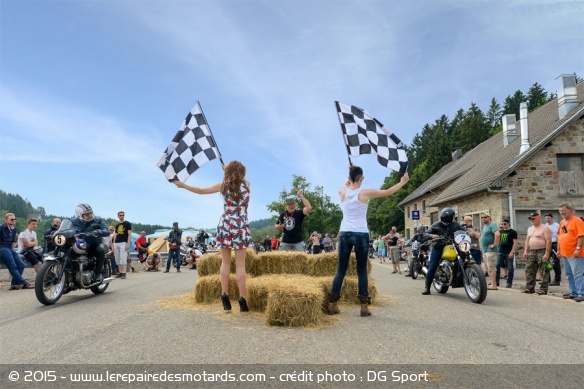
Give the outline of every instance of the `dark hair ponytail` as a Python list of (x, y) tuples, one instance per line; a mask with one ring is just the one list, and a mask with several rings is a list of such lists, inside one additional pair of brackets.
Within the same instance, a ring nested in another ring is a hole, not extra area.
[(349, 176), (350, 180), (354, 183), (358, 180), (363, 176), (363, 172), (362, 168), (359, 167), (354, 165), (351, 165), (349, 171)]

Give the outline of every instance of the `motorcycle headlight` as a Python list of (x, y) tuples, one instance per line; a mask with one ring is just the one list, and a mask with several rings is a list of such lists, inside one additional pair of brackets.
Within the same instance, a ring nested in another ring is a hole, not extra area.
[(470, 251), (471, 247), (471, 243), (465, 240), (461, 242), (460, 242), (458, 246), (459, 250), (462, 252), (467, 253)]
[(60, 246), (58, 247), (65, 245), (66, 241), (66, 238), (64, 234), (58, 234), (53, 237), (53, 242), (55, 246)]

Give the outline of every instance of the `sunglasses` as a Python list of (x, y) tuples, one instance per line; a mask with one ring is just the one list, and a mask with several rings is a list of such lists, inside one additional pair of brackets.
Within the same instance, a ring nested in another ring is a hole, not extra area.
[(562, 226), (562, 231), (563, 233), (567, 233), (568, 232), (565, 226)]
[(11, 221), (16, 221), (16, 218), (10, 218), (12, 219), (8, 219)]

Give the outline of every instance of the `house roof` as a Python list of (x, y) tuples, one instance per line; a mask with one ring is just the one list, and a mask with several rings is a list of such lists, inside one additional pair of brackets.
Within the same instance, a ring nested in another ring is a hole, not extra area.
[(521, 143), (521, 121), (517, 120), (516, 127), (518, 137), (506, 147), (504, 147), (502, 131), (480, 144), (457, 160), (449, 163), (443, 167), (430, 178), (399, 203), (400, 206), (411, 202), (446, 184), (451, 183), (431, 201), (430, 206), (451, 201), (480, 192), (492, 187), (500, 187), (502, 181), (522, 163), (543, 147), (556, 136), (570, 123), (584, 114), (584, 82), (576, 85), (579, 105), (560, 120), (558, 113), (557, 99), (551, 101), (527, 115), (530, 149), (519, 155)]

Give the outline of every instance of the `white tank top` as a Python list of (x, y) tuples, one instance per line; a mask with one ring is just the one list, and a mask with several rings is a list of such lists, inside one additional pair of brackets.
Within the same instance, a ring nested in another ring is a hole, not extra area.
[(340, 231), (362, 232), (368, 233), (367, 218), (366, 220), (368, 204), (363, 203), (358, 200), (358, 196), (361, 190), (361, 188), (353, 190), (346, 187), (344, 200), (341, 204), (341, 208), (343, 213), (343, 217), (340, 228)]

